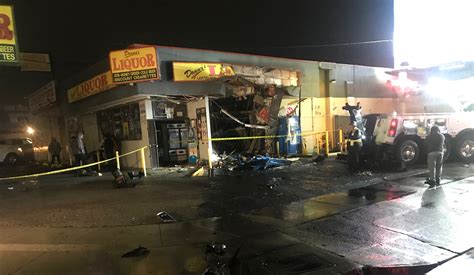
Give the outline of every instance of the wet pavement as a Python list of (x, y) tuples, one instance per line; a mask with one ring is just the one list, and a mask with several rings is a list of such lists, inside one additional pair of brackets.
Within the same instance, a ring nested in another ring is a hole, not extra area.
[[(135, 188), (113, 189), (110, 176), (75, 178), (65, 175), (30, 181), (0, 183), (0, 270), (0, 274), (85, 274), (200, 274), (210, 265), (205, 253), (206, 245), (211, 242), (226, 243), (227, 253), (221, 259), (226, 262), (237, 252), (237, 260), (230, 268), (233, 274), (347, 274), (353, 273), (384, 274), (396, 266), (399, 273), (402, 267), (406, 274), (417, 274), (433, 268), (438, 264), (457, 257), (474, 246), (474, 240), (469, 234), (473, 228), (471, 207), (474, 196), (474, 178), (465, 178), (473, 175), (474, 168), (455, 164), (447, 165), (442, 187), (428, 189), (424, 184), (423, 170), (412, 170), (407, 173), (380, 173), (349, 177), (342, 162), (328, 161), (323, 164), (301, 163), (290, 168), (261, 173), (236, 173), (231, 176), (219, 175), (214, 178), (189, 178), (179, 173), (150, 177)], [(122, 254), (140, 246), (146, 247), (150, 252), (146, 257), (122, 258)], [(177, 219), (178, 223), (163, 223), (155, 214), (165, 210)]]

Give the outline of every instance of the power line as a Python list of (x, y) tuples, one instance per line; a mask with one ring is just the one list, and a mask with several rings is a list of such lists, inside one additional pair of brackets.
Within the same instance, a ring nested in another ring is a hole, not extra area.
[(362, 45), (373, 44), (386, 43), (393, 42), (393, 40), (391, 39), (388, 39), (384, 40), (375, 40), (367, 41), (353, 42), (341, 43), (325, 44), (305, 45), (285, 46), (271, 46), (265, 48), (310, 48), (325, 47), (346, 46)]

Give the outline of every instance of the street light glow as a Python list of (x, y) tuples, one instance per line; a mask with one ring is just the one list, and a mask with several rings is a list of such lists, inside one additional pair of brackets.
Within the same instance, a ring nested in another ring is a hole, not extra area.
[(32, 127), (28, 126), (26, 131), (27, 131), (28, 134), (32, 135), (36, 132), (35, 131)]
[(470, 0), (395, 0), (394, 5), (394, 40), (393, 44), (395, 67), (400, 66), (401, 62), (408, 62), (411, 66), (420, 67), (427, 67), (457, 61), (467, 61), (474, 60), (474, 37), (471, 35), (472, 31), (472, 12), (474, 9), (474, 1)]

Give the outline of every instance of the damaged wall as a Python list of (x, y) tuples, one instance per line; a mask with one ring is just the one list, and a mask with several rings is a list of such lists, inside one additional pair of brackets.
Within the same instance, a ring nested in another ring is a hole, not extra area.
[(190, 154), (197, 151), (198, 153), (198, 158), (202, 160), (207, 160), (209, 159), (208, 154), (208, 143), (206, 140), (200, 139), (197, 138), (199, 136), (198, 131), (201, 129), (198, 129), (197, 114), (197, 109), (200, 109), (205, 108), (205, 100), (203, 99), (196, 99), (198, 100), (191, 101), (187, 103), (187, 108), (188, 118), (189, 118), (194, 129), (196, 136), (197, 143), (198, 148), (189, 148), (189, 152)]

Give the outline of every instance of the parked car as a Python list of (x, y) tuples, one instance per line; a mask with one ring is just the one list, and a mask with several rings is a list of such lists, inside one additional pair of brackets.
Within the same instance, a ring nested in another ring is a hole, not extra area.
[(23, 150), (19, 146), (6, 144), (1, 144), (1, 141), (0, 144), (0, 162), (4, 162), (3, 163), (12, 165), (15, 164), (22, 159), (23, 155)]

